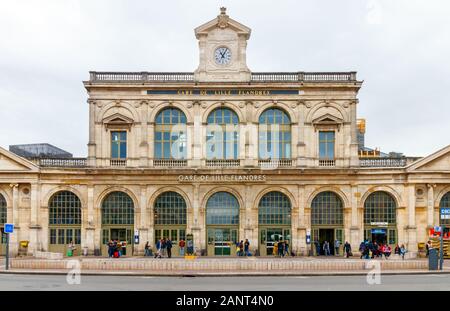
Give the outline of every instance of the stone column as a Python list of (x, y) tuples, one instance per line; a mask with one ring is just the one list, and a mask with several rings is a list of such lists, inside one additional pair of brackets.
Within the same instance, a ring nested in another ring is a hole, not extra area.
[(306, 108), (303, 102), (299, 102), (299, 104), (297, 110), (299, 115), (298, 132), (298, 141), (294, 141), (292, 142), (293, 146), (293, 148), (297, 148), (297, 166), (304, 167), (308, 164), (306, 162), (305, 133), (305, 124)]
[(88, 100), (89, 106), (89, 133), (88, 152), (87, 165), (90, 166), (96, 166), (96, 153), (95, 132), (95, 105), (96, 105), (95, 101), (92, 101)]
[(428, 187), (427, 202), (427, 228), (431, 228), (434, 227), (434, 188), (437, 186), (434, 184), (428, 184), (427, 187)]
[(408, 223), (406, 227), (407, 237), (408, 242), (407, 243), (407, 248), (410, 254), (414, 257), (417, 255), (418, 248), (417, 241), (417, 229), (416, 222), (415, 218), (416, 218), (415, 204), (416, 200), (415, 195), (415, 184), (410, 184), (405, 187), (405, 194), (407, 199)]
[(39, 184), (35, 183), (31, 183), (31, 214), (29, 240), (29, 246), (28, 251), (30, 254), (34, 254), (34, 252), (42, 249), (41, 242), (39, 239), (39, 234), (41, 227), (38, 222), (38, 215), (40, 206), (40, 202), (39, 193), (40, 189)]
[(244, 204), (245, 204), (244, 208), (244, 212), (239, 214), (243, 215), (240, 222), (240, 226), (243, 230), (243, 236), (239, 237), (239, 239), (249, 239), (250, 245), (250, 252), (254, 252), (258, 248), (258, 244), (259, 244), (258, 240), (254, 238), (254, 230), (259, 231), (255, 223), (252, 218), (252, 204), (253, 200), (251, 200), (252, 196), (251, 189), (251, 185), (246, 185), (245, 188)]
[(14, 225), (14, 233), (10, 235), (10, 254), (12, 254), (12, 256), (16, 256), (18, 252), (18, 241), (19, 243), (18, 237), (20, 236), (19, 213), (19, 190), (18, 192), (19, 185), (17, 184), (11, 184), (10, 187), (11, 185), (13, 191), (12, 202), (12, 206), (11, 213), (8, 213), (7, 222), (12, 222)]
[[(87, 215), (86, 219), (87, 223), (85, 227), (85, 235), (84, 235), (86, 240), (84, 242), (82, 241), (83, 247), (88, 247), (88, 255), (93, 255), (95, 248), (95, 224), (94, 197), (94, 186), (90, 185), (87, 190), (87, 206), (86, 211)], [(99, 245), (102, 243), (98, 243)]]
[(359, 165), (358, 147), (357, 134), (356, 119), (357, 121), (357, 111), (356, 113), (358, 101), (357, 99), (350, 103), (351, 117), (351, 132), (350, 137), (351, 135), (350, 154), (350, 166), (353, 167), (358, 167)]
[(192, 146), (191, 163), (188, 163), (190, 167), (197, 167), (201, 166), (202, 152), (202, 139), (204, 139), (202, 127), (201, 111), (200, 102), (194, 102), (193, 110), (194, 112), (194, 120), (192, 130), (190, 131), (192, 142)]
[(199, 184), (194, 184), (193, 203), (193, 223), (192, 232), (194, 240), (194, 250), (198, 255), (201, 250), (202, 249), (206, 249), (206, 245), (205, 240), (201, 235), (201, 220), (199, 219), (200, 215), (199, 191)]
[(144, 247), (146, 242), (149, 240), (150, 246), (152, 242), (149, 238), (149, 233), (150, 229), (154, 229), (152, 225), (150, 226), (148, 222), (147, 203), (147, 187), (144, 185), (142, 185), (140, 191), (141, 189), (140, 196), (140, 223), (138, 228), (139, 234), (139, 244), (135, 246), (135, 250), (134, 255), (144, 255)]
[[(357, 185), (352, 184), (351, 189), (351, 199), (350, 197), (351, 209), (350, 234), (350, 236), (345, 238), (351, 244), (352, 250), (358, 250), (360, 242), (363, 240), (363, 234), (362, 236), (364, 228), (363, 224), (358, 221), (359, 218), (358, 211), (360, 192), (359, 194)], [(346, 243), (343, 240), (342, 243)]]
[[(153, 138), (149, 136), (153, 135), (153, 129), (150, 129), (150, 133), (148, 133), (149, 126), (147, 121), (148, 115), (148, 106), (147, 102), (142, 102), (140, 110), (141, 110), (141, 134), (139, 148), (140, 161), (139, 166), (144, 167), (148, 167), (149, 149), (149, 144), (153, 144)], [(152, 121), (154, 120), (149, 120)]]
[(306, 243), (306, 230), (305, 211), (305, 207), (306, 201), (305, 203), (304, 196), (305, 190), (303, 184), (298, 187), (298, 200), (297, 217), (296, 215), (297, 221), (297, 241), (296, 248), (292, 250), (300, 255), (306, 256), (308, 253), (308, 246)]

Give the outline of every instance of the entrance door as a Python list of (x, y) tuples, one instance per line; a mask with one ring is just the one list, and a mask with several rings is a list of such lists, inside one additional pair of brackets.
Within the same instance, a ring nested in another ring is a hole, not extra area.
[(260, 229), (260, 256), (270, 256), (274, 255), (273, 251), (275, 243), (277, 243), (280, 241), (288, 241), (289, 245), (291, 244), (290, 228), (284, 228), (278, 227), (280, 228), (264, 228)]
[(170, 227), (166, 229), (155, 229), (155, 233), (154, 237), (155, 237), (154, 245), (152, 245), (154, 252), (156, 248), (157, 241), (163, 239), (163, 238), (170, 239), (172, 242), (173, 247), (172, 248), (172, 256), (174, 257), (179, 256), (179, 248), (178, 244), (181, 239), (185, 240), (186, 242), (186, 232), (185, 228), (182, 228)]
[(210, 257), (211, 255), (218, 256), (225, 256), (236, 255), (236, 244), (238, 241), (238, 229), (220, 228), (208, 228), (208, 238), (207, 236), (208, 244), (207, 253)]
[(330, 253), (332, 255), (334, 255), (334, 229), (319, 229), (319, 234), (320, 252), (321, 255), (325, 255), (323, 247), (324, 246), (324, 242), (327, 241), (329, 243)]
[(111, 240), (115, 241), (116, 239), (122, 246), (122, 256), (131, 256), (133, 251), (133, 230), (130, 228), (117, 228), (113, 228), (103, 229), (102, 232), (103, 236), (102, 241), (103, 242), (102, 249), (102, 254), (108, 256), (108, 250), (107, 243)]
[(75, 257), (81, 254), (81, 228), (65, 228), (61, 227), (57, 228), (51, 227), (49, 229), (49, 252), (54, 252), (61, 253), (65, 256), (68, 249), (68, 246), (72, 240), (75, 245), (75, 250), (73, 254)]

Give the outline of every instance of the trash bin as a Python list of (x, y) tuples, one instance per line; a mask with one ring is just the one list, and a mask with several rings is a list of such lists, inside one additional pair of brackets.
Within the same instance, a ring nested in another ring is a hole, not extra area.
[(88, 254), (88, 247), (83, 247), (83, 256), (87, 256)]
[(429, 252), (429, 258), (428, 256), (429, 262), (429, 270), (438, 270), (438, 250), (436, 249), (430, 249)]
[(28, 249), (29, 241), (20, 241), (19, 246), (18, 255), (22, 256), (26, 256), (28, 253)]

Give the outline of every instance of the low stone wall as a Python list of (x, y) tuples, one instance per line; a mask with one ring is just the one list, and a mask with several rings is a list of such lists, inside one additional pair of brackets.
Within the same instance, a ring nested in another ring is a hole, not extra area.
[[(208, 271), (221, 272), (227, 271), (231, 272), (242, 271), (266, 271), (270, 272), (283, 271), (309, 272), (320, 271), (350, 271), (373, 270), (373, 262), (379, 262), (382, 270), (405, 270), (428, 269), (428, 262), (425, 260), (403, 260), (399, 261), (381, 260), (359, 260), (355, 259), (347, 260), (307, 260), (285, 259), (228, 259), (224, 260), (216, 259), (198, 259), (191, 260), (175, 259), (99, 259), (73, 258), (72, 260), (79, 260), (82, 270), (136, 271), (158, 272), (159, 271), (172, 271), (181, 272), (185, 271), (208, 272)], [(61, 260), (31, 259), (12, 259), (11, 264), (11, 268), (24, 269), (68, 269), (70, 260), (68, 259)]]
[(61, 253), (45, 252), (39, 251), (35, 251), (34, 253), (34, 257), (38, 259), (45, 259), (62, 260), (63, 258), (63, 254)]

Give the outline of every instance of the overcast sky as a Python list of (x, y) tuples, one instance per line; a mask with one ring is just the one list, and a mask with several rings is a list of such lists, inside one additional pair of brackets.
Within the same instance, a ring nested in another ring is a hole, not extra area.
[(70, 0), (9, 1), (1, 0), (0, 8), (0, 146), (7, 148), (11, 144), (48, 142), (79, 156), (87, 156), (88, 128), (88, 114), (87, 95), (81, 81), (89, 79), (88, 71), (194, 71), (198, 64), (198, 48), (193, 29), (217, 16), (221, 6), (226, 6), (229, 16), (253, 29), (247, 52), (248, 67), (253, 71), (358, 71), (358, 79), (365, 80), (359, 96), (358, 116), (367, 119), (366, 146), (379, 148), (383, 151), (397, 151), (413, 156), (424, 156), (450, 144), (449, 100), (450, 84), (450, 1), (384, 0), (316, 0), (312, 1), (286, 0), (273, 1), (261, 0), (197, 0), (143, 1), (95, 0), (78, 1)]

